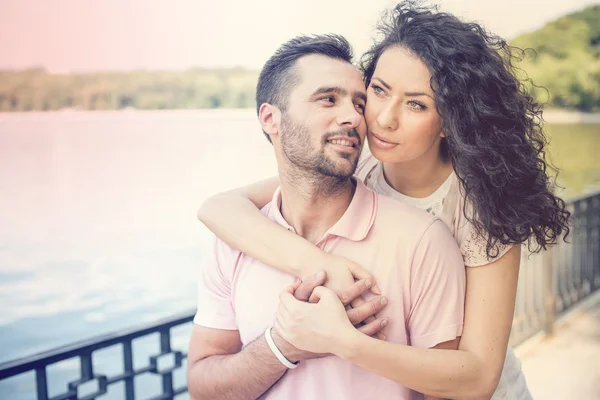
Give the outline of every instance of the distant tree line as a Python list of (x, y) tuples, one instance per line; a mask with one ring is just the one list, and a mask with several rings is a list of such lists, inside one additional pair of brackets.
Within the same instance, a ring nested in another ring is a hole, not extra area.
[(225, 69), (205, 69), (195, 68), (184, 71), (154, 71), (106, 72), (79, 74), (51, 74), (42, 69), (31, 69), (19, 71), (0, 71), (0, 111), (56, 110), (66, 108), (72, 108), (90, 110), (107, 110), (133, 108), (138, 109), (196, 109), (219, 108), (244, 108), (253, 107), (255, 103), (254, 96), (258, 72), (241, 68)]
[[(220, 69), (193, 68), (186, 71), (152, 71), (108, 72), (73, 74), (51, 74), (42, 69), (33, 69), (18, 71), (0, 71), (0, 111), (56, 110), (66, 108), (93, 110), (126, 109), (180, 109), (243, 108), (254, 107), (255, 87), (259, 72), (242, 68)], [(549, 91), (529, 85), (529, 89), (536, 98), (552, 107), (590, 111), (600, 111), (600, 5), (594, 5), (551, 22), (539, 30), (518, 37), (510, 42), (518, 47), (533, 49), (518, 66), (523, 71), (538, 85)]]

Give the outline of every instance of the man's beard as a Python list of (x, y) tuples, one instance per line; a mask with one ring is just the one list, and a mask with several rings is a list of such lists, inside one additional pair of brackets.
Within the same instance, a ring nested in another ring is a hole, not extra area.
[[(343, 129), (335, 132), (329, 132), (324, 135), (320, 148), (316, 149), (312, 148), (312, 139), (307, 127), (297, 122), (291, 120), (287, 113), (282, 114), (281, 142), (283, 152), (291, 163), (304, 172), (313, 175), (319, 175), (333, 178), (336, 180), (344, 181), (352, 176), (356, 170), (359, 159), (358, 155), (361, 148), (361, 140), (356, 129), (344, 130)], [(327, 139), (334, 136), (341, 136), (352, 137), (358, 139), (358, 153), (350, 153), (340, 152), (340, 157), (347, 159), (349, 163), (338, 163), (330, 158), (325, 153), (325, 147)]]

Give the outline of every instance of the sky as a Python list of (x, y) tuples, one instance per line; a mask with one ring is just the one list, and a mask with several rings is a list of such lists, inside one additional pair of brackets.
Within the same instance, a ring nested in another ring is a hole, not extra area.
[[(385, 0), (173, 0), (0, 0), (0, 69), (17, 69), (40, 66), (51, 72), (60, 73), (106, 70), (161, 69), (186, 69), (192, 67), (234, 67), (260, 68), (277, 47), (288, 39), (299, 34), (334, 32), (345, 35), (352, 44), (357, 55), (366, 50), (372, 41), (375, 24), (382, 11), (397, 2)], [(597, 0), (436, 0), (443, 11), (451, 12), (464, 19), (480, 22), (489, 30), (508, 39), (543, 26), (547, 22), (591, 4), (599, 4)]]

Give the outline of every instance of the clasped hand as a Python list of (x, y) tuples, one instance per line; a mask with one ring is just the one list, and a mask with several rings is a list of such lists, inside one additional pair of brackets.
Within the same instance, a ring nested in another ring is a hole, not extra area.
[(340, 288), (339, 279), (331, 279), (331, 275), (323, 270), (287, 287), (282, 293), (274, 327), (278, 335), (298, 350), (306, 353), (299, 357), (296, 351), (296, 359), (314, 358), (341, 352), (341, 348), (353, 335), (363, 334), (381, 339), (386, 339), (381, 332), (388, 322), (386, 319), (375, 317), (387, 304), (387, 299), (381, 295), (364, 302), (361, 295), (369, 290), (380, 294), (378, 287), (374, 287), (374, 279), (369, 273), (363, 273), (361, 279), (355, 281), (356, 273), (350, 273), (352, 283), (341, 290), (334, 291), (327, 286)]

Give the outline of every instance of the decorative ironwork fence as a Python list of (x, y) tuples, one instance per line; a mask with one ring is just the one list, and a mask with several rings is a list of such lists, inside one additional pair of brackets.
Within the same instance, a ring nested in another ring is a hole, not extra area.
[[(21, 374), (34, 371), (37, 400), (92, 400), (107, 393), (108, 386), (124, 381), (124, 398), (131, 400), (136, 398), (134, 377), (148, 373), (162, 376), (162, 391), (150, 400), (166, 400), (187, 392), (187, 386), (173, 387), (173, 372), (183, 367), (183, 361), (187, 355), (183, 349), (172, 349), (171, 328), (192, 322), (194, 313), (190, 311), (143, 327), (106, 335), (0, 365), (0, 381)], [(572, 236), (569, 243), (562, 243), (545, 252), (533, 255), (523, 254), (511, 342), (514, 346), (542, 330), (550, 333), (556, 315), (564, 312), (600, 287), (600, 192), (569, 201), (569, 207), (573, 216)], [(49, 398), (48, 390), (47, 367), (74, 357), (80, 358), (80, 378), (67, 384), (66, 392)], [(122, 345), (123, 373), (112, 376), (95, 373), (92, 358), (94, 352), (116, 345)], [(150, 357), (148, 366), (134, 369), (132, 340), (158, 333), (160, 338), (160, 352)], [(96, 383), (96, 392), (81, 394), (80, 387)], [(161, 366), (166, 359), (172, 361), (168, 367)]]
[(540, 331), (551, 333), (555, 318), (569, 310), (573, 306), (600, 288), (600, 191), (569, 200), (568, 207), (572, 214), (571, 232), (567, 243), (562, 242), (546, 251), (530, 255), (524, 250), (521, 262), (518, 291), (510, 343), (516, 346)]
[[(184, 351), (172, 349), (171, 344), (171, 328), (193, 321), (194, 312), (190, 311), (183, 314), (177, 315), (140, 328), (131, 329), (116, 333), (101, 336), (28, 357), (5, 363), (0, 365), (0, 381), (26, 372), (35, 371), (35, 381), (37, 400), (92, 400), (107, 393), (108, 385), (124, 382), (124, 396), (118, 396), (130, 400), (137, 399), (133, 380), (137, 376), (148, 373), (162, 376), (162, 392), (150, 400), (168, 400), (179, 394), (187, 392), (187, 386), (173, 387), (173, 371), (183, 367), (183, 361), (187, 355)], [(66, 392), (49, 398), (48, 392), (47, 367), (74, 357), (79, 358), (80, 368), (80, 378), (68, 383)], [(114, 345), (122, 345), (122, 353), (123, 373), (112, 376), (95, 373), (92, 358), (93, 353)], [(132, 340), (150, 335), (159, 333), (160, 349), (159, 353), (150, 357), (148, 365), (138, 369), (134, 369)], [(96, 383), (96, 392), (82, 394), (80, 390), (84, 384), (87, 388)]]

